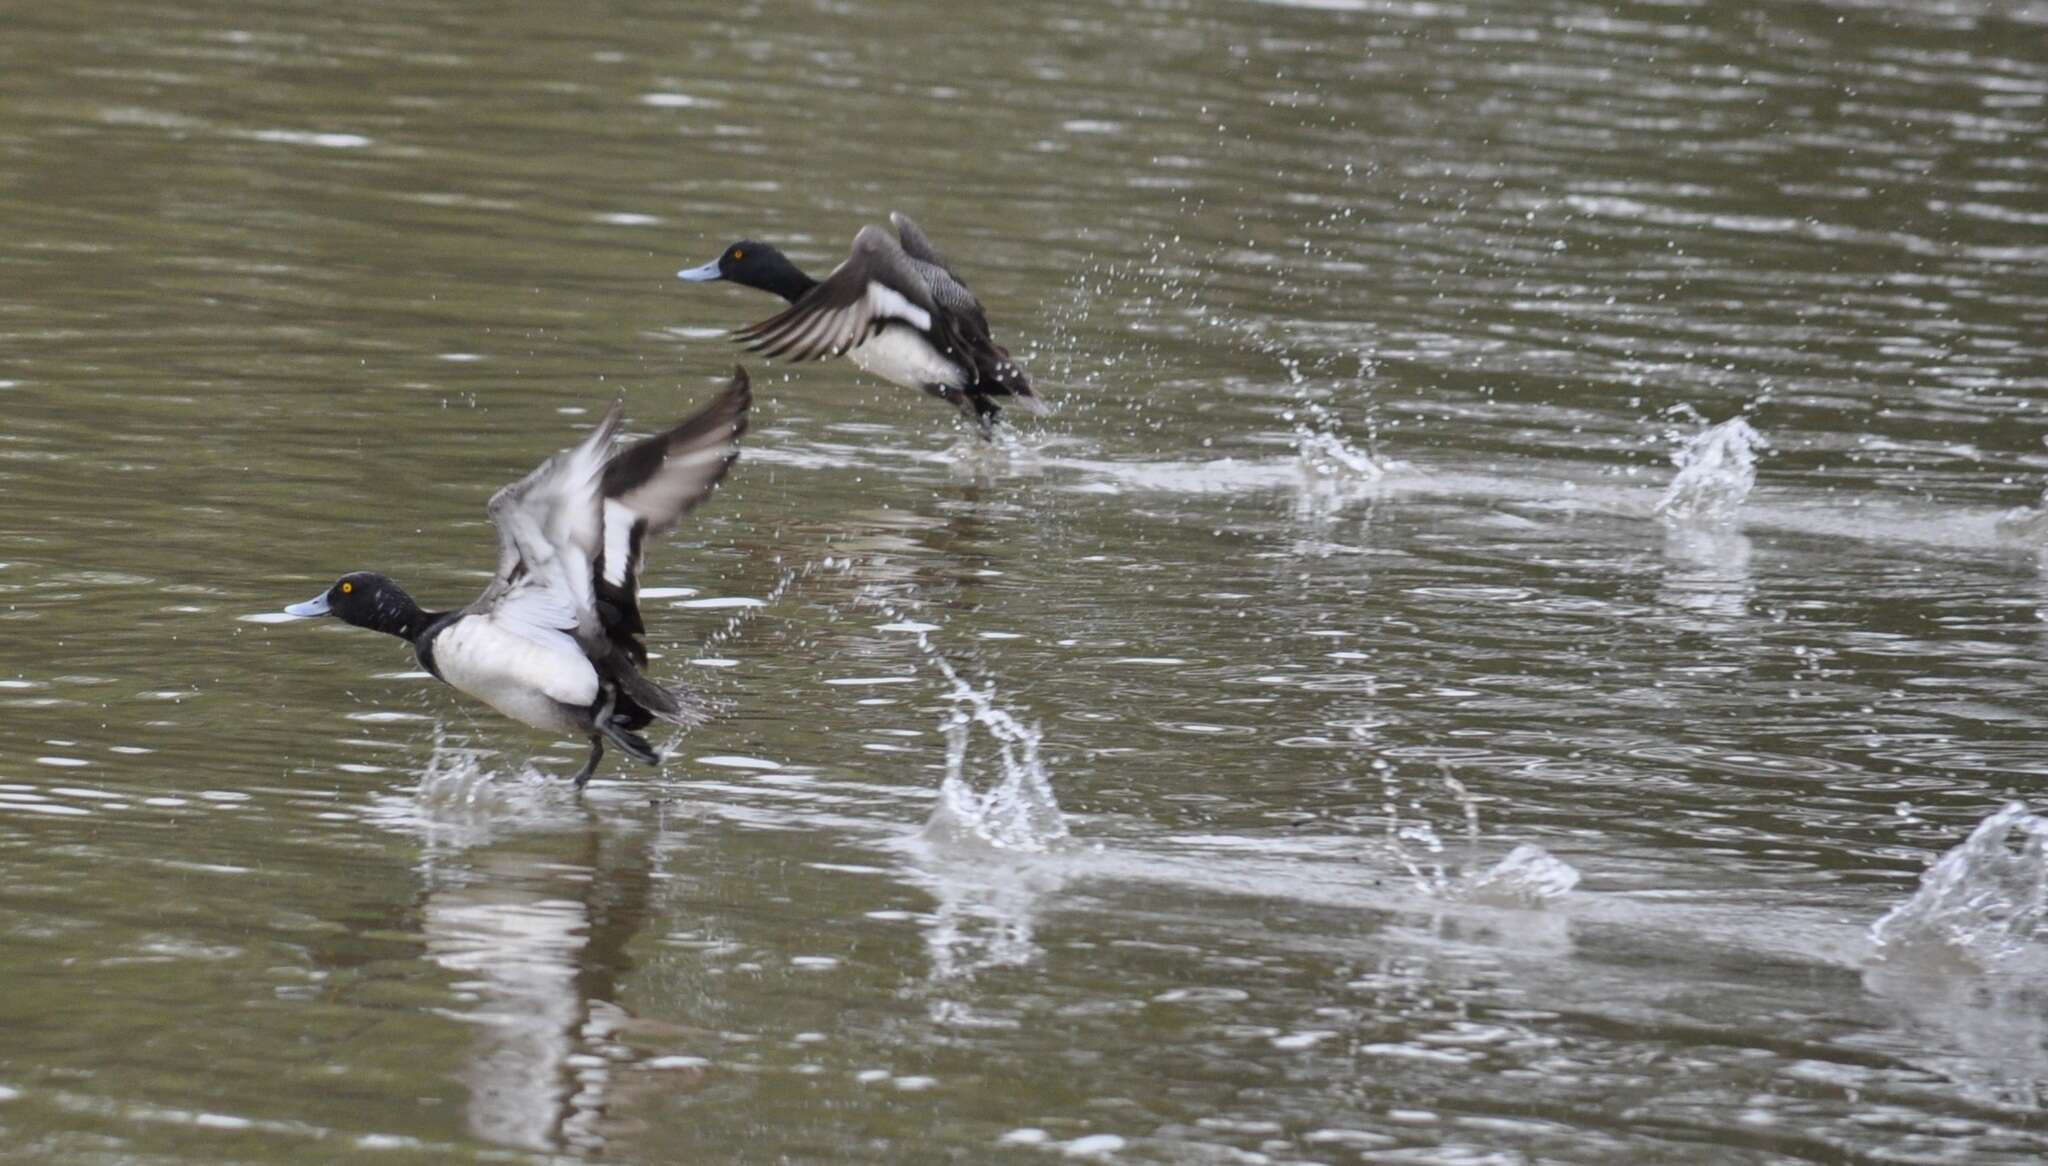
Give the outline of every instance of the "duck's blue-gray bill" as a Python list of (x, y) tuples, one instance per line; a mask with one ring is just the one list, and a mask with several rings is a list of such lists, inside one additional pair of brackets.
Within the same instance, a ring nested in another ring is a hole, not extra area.
[(288, 605), (284, 610), (287, 614), (303, 617), (313, 617), (329, 615), (331, 608), (327, 592), (323, 593), (305, 602)]
[(701, 282), (715, 281), (723, 278), (717, 259), (699, 267), (679, 270), (676, 274), (678, 278), (686, 281)]

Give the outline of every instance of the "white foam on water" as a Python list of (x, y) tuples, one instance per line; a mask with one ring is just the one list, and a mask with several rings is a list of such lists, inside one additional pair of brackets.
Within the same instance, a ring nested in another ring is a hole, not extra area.
[(783, 768), (781, 763), (767, 759), (741, 755), (707, 755), (697, 757), (696, 761), (700, 764), (726, 768), (771, 771), (779, 770)]
[(1112, 1155), (1125, 1148), (1128, 1142), (1122, 1136), (1111, 1134), (1091, 1134), (1073, 1139), (1060, 1146), (1061, 1155), (1072, 1158), (1094, 1158)]
[(251, 132), (247, 136), (256, 141), (277, 144), (300, 145), (331, 149), (359, 149), (373, 145), (373, 139), (363, 135), (341, 132), (321, 132), (279, 128)]
[(1992, 970), (2013, 961), (2039, 939), (2048, 920), (2048, 820), (2029, 812), (2024, 803), (2012, 802), (1985, 818), (1963, 842), (1939, 858), (1922, 874), (1918, 890), (1871, 926), (1872, 959), (1883, 961), (1914, 960), (1962, 965), (1969, 969)]
[(644, 93), (638, 98), (641, 104), (657, 108), (697, 108), (702, 107), (717, 108), (723, 104), (718, 101), (678, 92), (665, 91)]

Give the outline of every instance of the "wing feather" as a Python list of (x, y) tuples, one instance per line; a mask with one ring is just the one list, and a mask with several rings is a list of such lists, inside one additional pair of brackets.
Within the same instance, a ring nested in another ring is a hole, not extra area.
[(975, 367), (977, 382), (989, 393), (1015, 396), (1014, 405), (1023, 411), (1043, 416), (1048, 410), (1032, 389), (1028, 378), (1004, 347), (995, 343), (982, 304), (917, 223), (894, 211), (889, 218), (898, 231), (902, 249), (924, 277), (935, 302), (944, 308), (950, 327), (950, 351), (961, 354)]
[(732, 333), (736, 340), (768, 357), (802, 361), (841, 355), (872, 332), (878, 322), (896, 319), (928, 331), (940, 314), (924, 274), (898, 241), (881, 228), (870, 224), (856, 235), (850, 256), (824, 280), (781, 313)]
[(669, 429), (628, 445), (602, 469), (602, 495), (644, 518), (650, 535), (662, 534), (701, 501), (728, 471), (738, 455), (738, 439), (746, 432), (751, 401), (750, 379), (744, 369), (736, 366), (730, 384), (718, 397), (697, 412)]
[(601, 558), (604, 538), (601, 485), (610, 445), (620, 423), (621, 407), (615, 403), (579, 445), (550, 457), (523, 478), (496, 491), (487, 508), (499, 534), (499, 570), (476, 606), (492, 609), (507, 627), (551, 647), (558, 646), (554, 637), (568, 636), (585, 645), (600, 637), (591, 566)]
[(595, 586), (601, 623), (612, 644), (636, 663), (645, 664), (644, 624), (637, 605), (640, 572), (647, 540), (667, 531), (709, 494), (738, 457), (738, 440), (746, 430), (751, 402), (750, 381), (744, 369), (737, 366), (727, 389), (699, 411), (673, 427), (627, 446), (605, 466), (602, 482), (605, 542)]
[(889, 216), (891, 224), (897, 229), (900, 245), (905, 253), (912, 259), (936, 266), (950, 274), (953, 270), (921, 227), (907, 216), (893, 210)]

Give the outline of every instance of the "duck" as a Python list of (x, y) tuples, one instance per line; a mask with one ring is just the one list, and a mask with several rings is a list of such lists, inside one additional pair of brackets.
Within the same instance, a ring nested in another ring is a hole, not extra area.
[(800, 361), (846, 357), (863, 370), (898, 385), (920, 390), (951, 404), (989, 440), (1004, 403), (1032, 415), (1044, 415), (1048, 409), (1008, 350), (993, 340), (982, 304), (916, 223), (894, 211), (888, 216), (894, 232), (872, 223), (856, 233), (849, 256), (822, 281), (811, 278), (771, 244), (748, 238), (732, 243), (713, 261), (677, 272), (679, 279), (695, 282), (729, 281), (778, 295), (791, 305), (782, 312), (731, 333), (735, 341), (767, 358)]
[(646, 676), (645, 626), (637, 603), (647, 541), (671, 529), (724, 479), (738, 455), (751, 404), (750, 379), (738, 366), (729, 385), (709, 403), (671, 428), (613, 450), (624, 412), (616, 401), (580, 443), (547, 459), (524, 477), (496, 491), (488, 504), (500, 551), (495, 574), (476, 601), (450, 611), (427, 610), (387, 574), (364, 570), (348, 572), (312, 599), (283, 608), (292, 617), (331, 617), (408, 641), (426, 672), (507, 717), (544, 731), (588, 738), (588, 759), (569, 779), (580, 792), (596, 771), (608, 742), (637, 761), (658, 766), (661, 756), (640, 732), (657, 720), (689, 728), (707, 719), (705, 704), (688, 686), (660, 684)]

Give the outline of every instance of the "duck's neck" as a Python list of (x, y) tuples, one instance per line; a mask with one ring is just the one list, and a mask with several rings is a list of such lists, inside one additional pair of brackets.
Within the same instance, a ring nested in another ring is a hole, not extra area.
[(819, 284), (785, 257), (778, 254), (762, 264), (752, 274), (748, 282), (759, 289), (774, 293), (793, 303)]
[(348, 621), (363, 627), (393, 635), (410, 642), (417, 642), (422, 634), (446, 613), (426, 611), (408, 593), (394, 585), (380, 592), (373, 607), (359, 620)]

